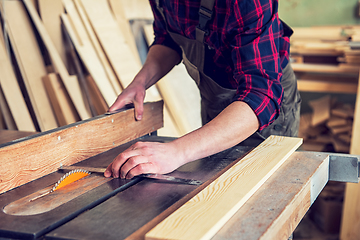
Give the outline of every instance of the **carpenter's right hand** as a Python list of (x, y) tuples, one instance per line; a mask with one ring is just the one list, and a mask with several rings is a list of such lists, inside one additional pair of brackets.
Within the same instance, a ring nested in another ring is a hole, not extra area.
[(143, 104), (145, 96), (145, 92), (146, 90), (144, 86), (140, 83), (133, 82), (125, 89), (124, 89), (122, 93), (118, 96), (116, 100), (113, 104), (109, 109), (108, 112), (110, 112), (115, 111), (124, 107), (129, 104), (133, 103), (135, 108), (135, 118), (136, 120), (140, 120), (142, 119), (143, 111)]

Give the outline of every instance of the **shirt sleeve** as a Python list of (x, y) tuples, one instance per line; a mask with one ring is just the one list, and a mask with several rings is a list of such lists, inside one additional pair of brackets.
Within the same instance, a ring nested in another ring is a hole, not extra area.
[(282, 66), (288, 50), (283, 51), (283, 46), (289, 48), (284, 41), (282, 28), (277, 12), (277, 0), (265, 0), (247, 1), (233, 0), (233, 6), (230, 11), (226, 33), (229, 37), (229, 41), (232, 48), (231, 52), (231, 56), (234, 67), (233, 76), (237, 84), (237, 93), (233, 100), (245, 101), (253, 110), (257, 116), (260, 124), (260, 130), (264, 129), (278, 117), (283, 96), (283, 89), (280, 82), (282, 75)]
[(157, 8), (156, 3), (152, 0), (150, 0), (150, 4), (154, 15), (153, 30), (154, 28), (154, 40), (150, 47), (154, 45), (163, 45), (168, 47), (176, 51), (182, 59), (182, 51), (178, 44), (172, 39), (170, 35), (167, 31), (166, 24), (164, 20), (162, 15)]

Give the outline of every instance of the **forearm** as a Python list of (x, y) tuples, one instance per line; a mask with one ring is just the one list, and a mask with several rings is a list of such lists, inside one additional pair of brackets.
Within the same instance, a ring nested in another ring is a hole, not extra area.
[(142, 68), (133, 80), (143, 84), (146, 89), (154, 84), (165, 75), (177, 64), (178, 64), (181, 59), (177, 52), (170, 48), (162, 45), (153, 45), (149, 50), (146, 60)]
[(198, 159), (214, 154), (236, 145), (250, 136), (258, 129), (259, 125), (257, 117), (251, 108), (246, 103), (239, 101), (235, 101), (226, 108), (215, 118), (207, 124), (197, 130), (190, 133), (180, 138), (175, 140), (171, 143), (179, 152), (183, 160), (183, 164)]

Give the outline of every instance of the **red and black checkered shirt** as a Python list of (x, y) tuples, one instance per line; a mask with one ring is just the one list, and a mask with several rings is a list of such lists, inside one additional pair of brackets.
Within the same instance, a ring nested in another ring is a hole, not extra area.
[[(221, 86), (238, 90), (234, 100), (244, 101), (253, 109), (260, 122), (260, 130), (266, 127), (277, 118), (283, 96), (283, 90), (280, 83), (282, 75), (282, 70), (287, 64), (289, 60), (289, 37), (284, 35), (284, 27), (278, 16), (278, 0), (215, 0), (213, 17), (208, 24), (209, 35), (205, 36), (205, 43), (208, 47), (207, 58), (205, 62), (204, 72)], [(199, 14), (200, 0), (161, 0), (168, 26), (168, 30), (191, 39), (196, 39), (195, 30), (199, 20)], [(166, 31), (165, 23), (157, 8), (154, 0), (149, 0), (154, 14), (154, 25), (155, 39), (153, 44), (162, 44), (175, 50), (181, 55), (181, 50)]]

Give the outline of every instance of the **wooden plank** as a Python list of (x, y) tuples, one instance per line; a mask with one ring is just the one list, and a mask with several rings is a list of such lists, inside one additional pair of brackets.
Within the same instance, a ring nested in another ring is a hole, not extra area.
[(131, 26), (129, 21), (126, 17), (125, 9), (122, 1), (116, 0), (109, 0), (109, 3), (111, 7), (112, 12), (113, 12), (118, 24), (121, 29), (122, 33), (123, 33), (126, 41), (132, 51), (134, 56), (139, 63), (140, 64), (142, 63), (141, 62), (134, 35), (132, 31)]
[[(125, 39), (112, 14), (108, 4), (107, 0), (81, 0), (82, 6), (85, 11), (96, 34), (107, 57), (120, 81), (123, 88), (125, 88), (129, 85), (140, 69), (141, 67), (134, 57), (129, 47), (125, 41)], [(145, 101), (157, 101), (161, 99), (161, 97), (155, 85), (146, 90)], [(164, 114), (165, 121), (169, 120), (170, 126), (172, 128), (165, 127), (159, 131), (159, 133), (163, 130), (169, 130), (172, 134), (167, 136), (178, 136), (177, 132), (174, 132), (175, 128), (169, 116), (168, 110), (165, 107)]]
[[(86, 108), (85, 104), (82, 98), (81, 90), (78, 81), (76, 80), (76, 76), (70, 76), (55, 47), (42, 22), (36, 10), (30, 0), (23, 0), (23, 1), (40, 36), (50, 56), (53, 65), (57, 73), (59, 73), (60, 77), (63, 82), (78, 112), (82, 120), (90, 118), (90, 115)], [(45, 76), (46, 74), (41, 75)]]
[(64, 12), (64, 8), (61, 0), (38, 0), (39, 12), (43, 23), (56, 49), (65, 65), (67, 67), (67, 61), (65, 45), (63, 39), (61, 23), (60, 15)]
[(59, 126), (64, 126), (69, 124), (74, 123), (80, 120), (75, 108), (69, 97), (61, 80), (58, 75), (59, 74), (51, 73), (43, 77), (43, 81), (53, 107)]
[(298, 79), (298, 87), (299, 91), (310, 92), (319, 92), (338, 93), (342, 93), (353, 94), (357, 92), (357, 84), (355, 83), (336, 83), (328, 82), (313, 80), (306, 80)]
[(259, 189), (239, 210), (211, 240), (260, 240), (268, 239), (277, 240), (287, 240), (301, 220), (312, 204), (312, 199), (320, 193), (312, 191), (314, 184), (323, 184), (327, 182), (328, 176), (324, 173), (328, 172), (329, 158), (327, 154), (318, 154), (306, 152), (294, 152), (289, 158)]
[(148, 0), (130, 0), (132, 1), (124, 0), (118, 0), (122, 2), (121, 3), (124, 9), (125, 16), (127, 20), (131, 20), (142, 19), (153, 20), (153, 14)]
[(38, 132), (28, 132), (24, 131), (10, 130), (0, 130), (0, 144), (4, 144), (9, 142), (12, 141), (22, 138), (30, 136), (35, 134)]
[[(90, 157), (152, 132), (163, 126), (163, 113), (162, 115), (163, 101), (144, 104), (144, 117), (142, 121), (136, 121), (134, 118), (134, 108), (115, 114), (98, 116), (98, 117), (80, 122), (50, 131), (45, 132), (30, 138), (21, 140), (0, 148), (0, 153), (1, 157), (0, 162), (1, 167), (0, 172), (0, 193), (4, 192), (41, 177), (57, 170), (60, 164), (67, 165), (71, 165)], [(113, 134), (114, 130), (120, 134)]]
[(65, 26), (66, 30), (69, 34), (71, 40), (88, 71), (92, 76), (96, 83), (104, 98), (109, 106), (113, 104), (117, 97), (118, 92), (115, 91), (110, 82), (108, 78), (104, 68), (98, 57), (98, 56), (93, 47), (90, 38), (89, 38), (78, 14), (75, 8), (75, 6), (71, 0), (63, 0), (67, 13), (67, 15), (63, 14), (62, 13), (61, 18)]
[(0, 83), (1, 87), (4, 92), (5, 98), (9, 106), (11, 114), (15, 122), (17, 130), (24, 131), (31, 131), (35, 132), (36, 130), (30, 114), (18, 83), (9, 58), (6, 51), (3, 40), (0, 44)]
[(214, 181), (198, 194), (145, 235), (145, 239), (188, 239), (210, 239), (254, 193), (286, 160), (302, 143), (302, 139), (276, 136), (271, 136), (248, 154), (240, 161)]
[[(360, 225), (360, 208), (359, 204), (360, 200), (360, 184), (351, 183), (347, 183), (344, 198), (340, 236), (340, 240), (353, 240), (360, 239), (360, 231), (359, 233)], [(360, 147), (359, 149), (360, 141), (360, 95), (357, 93), (355, 108), (354, 119), (353, 123), (352, 136), (350, 148), (350, 154), (360, 155)], [(357, 92), (360, 93), (360, 77), (359, 82)]]
[(307, 72), (326, 73), (345, 74), (356, 74), (356, 76), (359, 72), (359, 67), (355, 68), (348, 67), (344, 66), (340, 66), (327, 64), (320, 64), (300, 63), (292, 63), (291, 65), (294, 71), (297, 72)]
[(108, 106), (105, 101), (103, 97), (96, 84), (90, 75), (86, 77), (86, 81), (88, 85), (89, 94), (91, 98), (91, 101), (97, 113), (97, 115), (100, 115), (106, 113), (108, 109)]
[(42, 81), (42, 77), (47, 74), (41, 52), (29, 18), (21, 1), (4, 1), (4, 11), (6, 11), (6, 22), (8, 27), (8, 31), (12, 46), (27, 90), (41, 131), (49, 130), (58, 127), (50, 102), (47, 96), (45, 88)]
[[(182, 64), (176, 66), (164, 77), (159, 81), (156, 85), (171, 115), (179, 129), (181, 136), (202, 126), (200, 113), (201, 111), (201, 105), (200, 107), (201, 100), (199, 91), (194, 80), (189, 75), (184, 65)], [(149, 45), (153, 42), (154, 34), (152, 25), (144, 25), (144, 32)]]
[(111, 66), (109, 62), (109, 60), (105, 54), (100, 44), (99, 40), (96, 36), (94, 30), (91, 25), (88, 19), (80, 2), (80, 0), (74, 0), (75, 5), (83, 23), (86, 30), (95, 50), (96, 51), (99, 58), (103, 65), (107, 75), (113, 87), (117, 94), (120, 94), (122, 90), (119, 80), (115, 74), (114, 70)]

